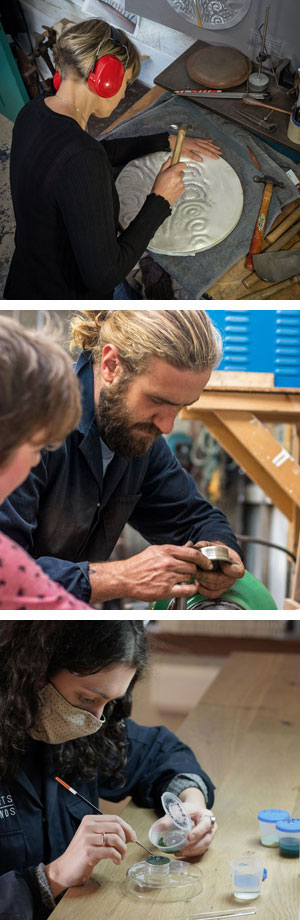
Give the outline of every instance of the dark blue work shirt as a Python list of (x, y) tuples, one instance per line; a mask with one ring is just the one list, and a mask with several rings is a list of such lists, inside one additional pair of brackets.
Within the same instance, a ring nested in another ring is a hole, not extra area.
[(88, 573), (89, 562), (104, 562), (108, 560), (125, 524), (129, 523), (151, 544), (171, 544), (181, 546), (190, 540), (220, 541), (242, 554), (225, 515), (215, 508), (200, 495), (192, 478), (180, 465), (163, 437), (159, 438), (142, 458), (127, 460), (116, 453), (103, 478), (101, 445), (94, 410), (94, 390), (93, 369), (89, 353), (81, 353), (76, 368), (82, 394), (83, 412), (79, 427), (72, 432), (60, 448), (53, 452), (45, 451), (39, 464), (32, 471), (26, 481), (2, 505), (0, 511), (0, 529), (19, 544), (36, 559), (49, 576), (85, 602), (89, 602), (91, 591)]
[[(66, 850), (84, 815), (94, 813), (92, 809), (55, 782), (54, 746), (31, 740), (28, 751), (22, 761), (22, 766), (15, 778), (0, 782), (0, 920), (39, 920), (50, 913), (44, 910), (34, 876), (30, 870), (42, 862), (46, 864), (58, 858)], [(207, 808), (211, 808), (214, 800), (213, 784), (198, 762), (190, 749), (165, 727), (143, 727), (128, 719), (126, 723), (127, 739), (127, 762), (123, 772), (125, 783), (114, 788), (111, 777), (98, 775), (92, 780), (79, 782), (77, 777), (67, 777), (68, 783), (98, 807), (99, 796), (116, 803), (130, 794), (136, 806), (161, 809), (161, 795), (173, 778), (179, 773), (196, 774), (202, 777), (208, 790)]]

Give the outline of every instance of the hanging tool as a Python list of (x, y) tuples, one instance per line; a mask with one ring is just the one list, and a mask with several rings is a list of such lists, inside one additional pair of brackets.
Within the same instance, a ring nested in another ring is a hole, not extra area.
[(177, 125), (173, 124), (169, 127), (178, 131), (177, 136), (175, 147), (172, 155), (171, 162), (171, 166), (175, 165), (179, 162), (181, 154), (182, 147), (186, 134), (187, 130), (193, 126), (187, 124)]
[(253, 269), (253, 255), (261, 251), (262, 244), (266, 225), (268, 212), (274, 186), (275, 187), (284, 188), (284, 183), (279, 181), (271, 176), (266, 175), (264, 176), (253, 176), (253, 182), (263, 182), (265, 185), (262, 201), (260, 209), (256, 223), (254, 232), (247, 261), (247, 269)]

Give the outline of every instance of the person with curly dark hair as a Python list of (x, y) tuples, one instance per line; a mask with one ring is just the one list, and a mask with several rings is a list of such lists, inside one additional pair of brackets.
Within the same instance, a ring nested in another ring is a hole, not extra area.
[(138, 806), (160, 807), (161, 794), (167, 789), (180, 796), (194, 821), (189, 841), (181, 851), (182, 857), (199, 856), (209, 847), (217, 826), (210, 810), (214, 800), (213, 785), (190, 749), (165, 727), (143, 727), (129, 719), (133, 686), (143, 673), (147, 658), (147, 638), (142, 621), (1, 621), (0, 629), (0, 919), (45, 920), (55, 906), (56, 900), (69, 887), (81, 885), (88, 879), (99, 860), (110, 859), (119, 866), (129, 844), (136, 841), (135, 831), (123, 818), (113, 814), (99, 814), (56, 782), (56, 775), (67, 781), (90, 802), (97, 806), (99, 796), (116, 803), (129, 795)]

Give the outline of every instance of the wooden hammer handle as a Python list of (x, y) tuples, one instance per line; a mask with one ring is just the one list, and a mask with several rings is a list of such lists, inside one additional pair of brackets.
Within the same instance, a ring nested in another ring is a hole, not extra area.
[(179, 128), (177, 136), (176, 143), (173, 153), (171, 161), (171, 166), (175, 165), (179, 162), (183, 143), (186, 135), (186, 129), (182, 128)]
[(264, 235), (269, 207), (272, 195), (273, 187), (272, 183), (267, 182), (264, 191), (260, 211), (257, 219), (253, 236), (247, 261), (247, 269), (253, 269), (253, 255), (261, 251)]
[(242, 98), (242, 103), (253, 106), (253, 105), (268, 109), (282, 113), (290, 115), (292, 111), (277, 107), (273, 105), (264, 103), (260, 100), (254, 99), (247, 97)]

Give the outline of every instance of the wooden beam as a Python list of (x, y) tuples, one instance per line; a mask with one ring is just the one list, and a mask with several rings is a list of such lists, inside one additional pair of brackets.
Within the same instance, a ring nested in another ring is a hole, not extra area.
[[(170, 654), (179, 656), (188, 654), (197, 655), (227, 656), (236, 651), (284, 654), (300, 653), (300, 637), (279, 637), (241, 636), (230, 636), (222, 634), (222, 626), (220, 622), (220, 634), (209, 635), (198, 632), (188, 634), (168, 632), (168, 626), (166, 622), (164, 631), (163, 627), (151, 626), (148, 632), (152, 654)], [(243, 627), (241, 622), (241, 634)], [(296, 609), (288, 607), (285, 609)]]
[(279, 423), (287, 422), (291, 424), (299, 422), (300, 414), (300, 390), (293, 393), (271, 391), (265, 393), (254, 391), (238, 391), (228, 390), (224, 388), (217, 390), (205, 389), (200, 398), (192, 407), (187, 407), (182, 410), (181, 417), (188, 419), (204, 418), (205, 413), (217, 412), (225, 410), (245, 412), (250, 412), (261, 419), (267, 421), (273, 421)]
[(258, 484), (269, 497), (273, 503), (289, 520), (293, 519), (295, 505), (300, 508), (300, 467), (288, 453), (276, 440), (266, 427), (250, 412), (235, 412), (224, 410), (219, 412), (204, 413), (201, 419), (213, 436), (246, 472), (253, 481)]
[(154, 86), (148, 91), (118, 118), (103, 131), (101, 136), (116, 128), (115, 127), (119, 124), (127, 120), (143, 111), (148, 107), (155, 102), (157, 98), (165, 92), (165, 90), (158, 86)]
[(274, 373), (257, 372), (225, 371), (216, 370), (212, 372), (207, 389), (222, 388), (226, 387), (227, 391), (231, 389), (253, 390), (274, 391)]

